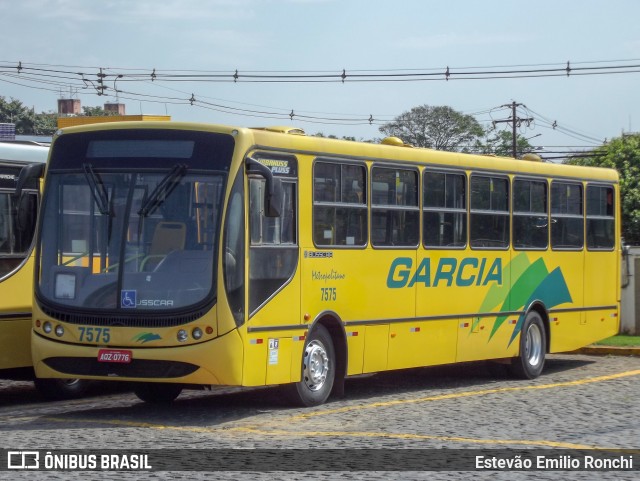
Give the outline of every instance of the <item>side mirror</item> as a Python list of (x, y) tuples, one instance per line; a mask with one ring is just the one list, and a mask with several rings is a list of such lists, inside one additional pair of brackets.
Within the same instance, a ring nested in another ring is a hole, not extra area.
[(22, 168), (18, 177), (16, 184), (16, 188), (14, 194), (15, 197), (19, 198), (26, 183), (34, 179), (42, 178), (44, 174), (45, 167), (45, 163), (35, 163), (33, 164), (29, 164)]
[(274, 177), (271, 169), (250, 157), (246, 157), (246, 166), (248, 174), (256, 174), (262, 176), (266, 182), (266, 186), (264, 198), (265, 217), (280, 217), (281, 213), (280, 209), (282, 204), (283, 194), (282, 183), (280, 179)]

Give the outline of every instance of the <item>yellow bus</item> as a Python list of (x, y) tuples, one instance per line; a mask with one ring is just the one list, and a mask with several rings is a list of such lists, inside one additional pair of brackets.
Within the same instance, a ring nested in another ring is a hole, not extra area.
[(396, 138), (373, 144), (308, 137), (298, 129), (279, 128), (251, 129), (215, 125), (139, 122), (62, 129), (54, 138), (47, 173), (37, 248), (37, 275), (32, 336), (34, 364), (38, 376), (134, 381), (136, 394), (146, 402), (169, 402), (185, 387), (282, 385), (300, 405), (323, 404), (331, 393), (342, 394), (346, 377), (366, 373), (468, 361), (501, 360), (522, 378), (540, 376), (547, 353), (572, 350), (618, 332), (620, 243), (619, 186), (616, 171), (410, 148)]
[[(33, 244), (38, 211), (39, 183), (49, 151), (49, 147), (39, 144), (8, 141), (0, 143), (0, 379), (34, 379), (30, 346), (32, 318), (31, 314), (33, 291)], [(37, 379), (36, 386), (46, 398), (59, 398), (75, 396), (83, 392), (87, 384), (76, 380), (48, 379)]]

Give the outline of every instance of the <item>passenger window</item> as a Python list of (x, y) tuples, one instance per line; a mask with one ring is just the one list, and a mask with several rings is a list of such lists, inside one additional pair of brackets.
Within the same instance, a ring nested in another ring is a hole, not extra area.
[(317, 161), (314, 166), (314, 186), (313, 233), (315, 245), (323, 247), (330, 246), (351, 247), (367, 245), (367, 206), (366, 183), (366, 169), (364, 165), (341, 164), (335, 162)]
[(583, 248), (584, 242), (583, 195), (583, 188), (581, 184), (554, 181), (551, 186), (551, 244), (553, 249), (569, 249), (578, 250)]
[(547, 203), (547, 181), (535, 180), (515, 179), (513, 186), (513, 244), (516, 249), (546, 249), (548, 245), (548, 227), (549, 221)]
[(22, 196), (17, 200), (8, 192), (0, 192), (0, 278), (11, 272), (21, 264), (27, 256), (32, 243), (36, 223), (37, 211), (37, 193), (23, 191)]
[(466, 178), (465, 174), (424, 171), (423, 225), (423, 241), (425, 247), (465, 248), (467, 240)]
[(373, 246), (392, 246), (396, 247), (405, 246), (417, 246), (419, 239), (418, 171), (391, 168), (373, 167), (371, 191), (372, 199), (372, 215), (371, 238)]
[(470, 243), (473, 248), (496, 248), (503, 249), (509, 247), (509, 234), (510, 230), (509, 219), (509, 199), (508, 178), (480, 175), (471, 175), (470, 223)]
[(614, 190), (612, 186), (587, 185), (587, 190), (587, 247), (591, 250), (610, 250), (614, 248), (615, 244), (614, 198)]

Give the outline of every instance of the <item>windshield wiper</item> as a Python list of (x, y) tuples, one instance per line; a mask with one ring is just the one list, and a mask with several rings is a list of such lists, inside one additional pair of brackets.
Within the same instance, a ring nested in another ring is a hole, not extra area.
[(83, 166), (85, 176), (88, 182), (95, 201), (101, 214), (105, 215), (109, 215), (110, 213), (108, 202), (108, 196), (103, 183), (93, 170), (91, 164), (85, 163)]
[(183, 164), (177, 164), (159, 183), (150, 195), (146, 199), (138, 212), (139, 217), (144, 217), (153, 213), (157, 207), (163, 203), (168, 196), (179, 183), (180, 179), (186, 174), (187, 167)]

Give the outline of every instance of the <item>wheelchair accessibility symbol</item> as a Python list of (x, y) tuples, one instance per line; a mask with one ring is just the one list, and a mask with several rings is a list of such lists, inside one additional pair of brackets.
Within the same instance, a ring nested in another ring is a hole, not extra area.
[(136, 290), (121, 290), (121, 308), (136, 308), (137, 304), (136, 294)]

